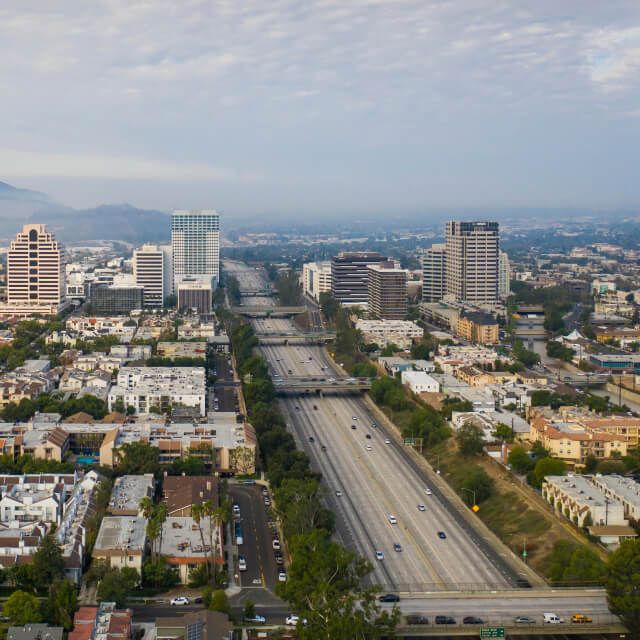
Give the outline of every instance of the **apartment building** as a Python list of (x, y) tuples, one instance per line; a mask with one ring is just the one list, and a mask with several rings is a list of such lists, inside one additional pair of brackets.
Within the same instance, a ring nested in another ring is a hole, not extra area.
[(319, 302), (320, 293), (327, 293), (331, 292), (331, 261), (305, 263), (303, 266), (303, 293)]
[(352, 306), (359, 305), (366, 309), (369, 299), (369, 284), (368, 265), (381, 264), (392, 267), (394, 263), (389, 263), (389, 259), (374, 252), (342, 252), (331, 260), (331, 291), (338, 302), (346, 306)]
[(193, 504), (201, 504), (208, 501), (217, 506), (218, 502), (218, 478), (214, 476), (170, 476), (165, 474), (163, 481), (163, 501), (167, 508), (168, 515), (178, 517), (191, 516)]
[(499, 342), (499, 328), (498, 323), (493, 316), (487, 313), (479, 312), (463, 312), (458, 316), (456, 332), (458, 336), (471, 342), (482, 344), (495, 344)]
[(421, 339), (424, 334), (424, 329), (412, 321), (402, 320), (372, 320), (358, 319), (356, 323), (356, 328), (362, 332), (365, 342), (370, 343), (376, 343), (382, 348), (391, 342), (402, 348), (406, 348), (410, 346), (414, 339)]
[(63, 308), (66, 298), (65, 271), (64, 263), (65, 257), (63, 246), (55, 239), (55, 235), (42, 224), (26, 224), (10, 245), (7, 255), (7, 302), (0, 306), (0, 314), (8, 315), (27, 316), (37, 313), (44, 314), (55, 314)]
[(474, 303), (495, 302), (498, 298), (499, 227), (498, 222), (471, 222), (449, 221), (446, 225), (445, 248), (445, 292), (456, 299)]
[(501, 299), (507, 299), (511, 293), (510, 288), (511, 270), (508, 255), (505, 251), (499, 251), (498, 276), (498, 293)]
[(606, 475), (597, 474), (590, 477), (591, 482), (604, 494), (607, 499), (620, 503), (623, 507), (625, 517), (640, 523), (640, 484), (631, 478), (620, 476), (616, 474)]
[(173, 276), (174, 288), (178, 287), (181, 282), (186, 279), (198, 280), (210, 288), (215, 288), (219, 279), (220, 226), (219, 215), (215, 210), (175, 210), (172, 215), (171, 243), (172, 247)]
[(147, 413), (151, 407), (156, 407), (165, 412), (169, 405), (180, 404), (190, 407), (196, 407), (200, 415), (204, 416), (206, 412), (205, 403), (206, 394), (205, 375), (205, 369), (201, 367), (123, 367), (118, 371), (117, 384), (109, 391), (108, 402), (109, 410), (113, 412), (113, 407), (116, 402), (122, 401), (125, 407), (132, 406), (136, 413)]
[(92, 287), (91, 298), (91, 304), (95, 313), (104, 315), (123, 314), (127, 314), (133, 311), (142, 309), (144, 305), (144, 290), (142, 286), (130, 286), (110, 285), (112, 286), (100, 285), (102, 286)]
[(141, 503), (144, 498), (152, 498), (155, 492), (155, 479), (153, 474), (146, 474), (142, 475), (126, 475), (115, 479), (107, 511), (110, 515), (125, 516), (142, 516)]
[(374, 264), (367, 267), (368, 281), (368, 310), (378, 318), (394, 320), (404, 320), (407, 315), (408, 306), (407, 283), (408, 271), (381, 264)]
[(95, 560), (104, 560), (108, 566), (115, 568), (122, 568), (127, 567), (136, 569), (141, 576), (146, 544), (146, 519), (139, 516), (108, 516), (103, 518), (93, 549), (92, 556)]
[(119, 344), (111, 346), (109, 353), (112, 357), (119, 358), (122, 362), (126, 362), (134, 360), (145, 360), (151, 357), (152, 353), (152, 349), (151, 345), (145, 345)]
[(424, 250), (422, 256), (422, 301), (428, 303), (436, 303), (443, 299), (445, 295), (445, 268), (446, 244), (434, 244), (429, 248)]
[(424, 371), (416, 371), (409, 370), (401, 372), (401, 380), (402, 384), (407, 385), (413, 394), (419, 394), (424, 392), (435, 393), (439, 392), (440, 386), (438, 382)]
[(178, 357), (199, 358), (206, 358), (207, 342), (183, 342), (173, 341), (171, 342), (159, 342), (157, 346), (157, 353), (161, 356), (173, 359)]
[[(131, 609), (118, 609), (115, 602), (103, 602), (97, 607), (80, 607), (74, 616), (74, 628), (68, 635), (68, 640), (130, 640), (134, 637), (133, 628), (133, 613)], [(48, 640), (46, 637), (39, 640)]]
[(161, 308), (170, 292), (168, 285), (170, 280), (167, 276), (170, 266), (168, 262), (166, 252), (157, 245), (145, 244), (140, 249), (136, 249), (133, 254), (134, 274), (136, 286), (143, 287), (143, 307), (148, 308)]

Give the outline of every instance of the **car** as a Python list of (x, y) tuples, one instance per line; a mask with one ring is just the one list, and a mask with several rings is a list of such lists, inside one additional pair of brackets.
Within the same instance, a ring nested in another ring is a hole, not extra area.
[(245, 618), (245, 622), (253, 624), (262, 624), (266, 623), (266, 619), (264, 616), (257, 614), (250, 618)]
[(179, 597), (174, 597), (171, 601), (171, 606), (180, 606), (189, 605), (190, 601), (188, 597), (182, 596), (177, 596)]
[(406, 620), (408, 625), (429, 625), (428, 619), (424, 616), (420, 615), (410, 615), (406, 616)]
[(393, 547), (395, 552), (402, 552), (402, 546), (398, 543), (394, 543)]
[(366, 445), (366, 447), (365, 447), (367, 451), (372, 451), (372, 447), (370, 445)]
[(371, 434), (366, 434), (366, 436), (364, 436), (368, 439), (371, 439), (372, 438)]
[(245, 571), (247, 570), (247, 566), (245, 558), (242, 556), (238, 556), (238, 567), (239, 571)]
[(514, 622), (520, 624), (534, 624), (536, 620), (529, 616), (527, 616), (521, 615), (523, 616), (518, 616), (514, 618)]
[(565, 622), (563, 618), (554, 613), (548, 612), (550, 613), (543, 613), (543, 623), (548, 624), (561, 624)]
[(281, 548), (280, 542), (277, 538), (272, 541), (272, 546), (274, 550), (280, 550)]
[(390, 603), (395, 603), (400, 601), (400, 597), (398, 595), (394, 594), (386, 594), (379, 597), (379, 601), (381, 602)]
[(357, 429), (356, 425), (352, 424), (351, 427), (352, 430), (356, 430)]
[(391, 444), (391, 440), (387, 438), (386, 440), (385, 438), (385, 444), (389, 445)]
[(314, 441), (315, 443), (315, 438), (312, 436), (310, 436), (309, 439), (309, 441), (313, 443)]
[(384, 560), (384, 555), (382, 551), (378, 550), (375, 551), (376, 560), (380, 561)]
[(280, 570), (278, 574), (278, 578), (279, 582), (286, 582), (287, 578), (286, 572), (284, 570)]
[(240, 509), (239, 505), (235, 504), (234, 504), (232, 509), (234, 515), (240, 515)]
[(422, 504), (418, 504), (417, 507), (418, 510), (421, 511), (425, 511), (425, 505)]
[(392, 524), (397, 524), (397, 519), (391, 514), (389, 514), (388, 517), (389, 523)]
[(337, 497), (342, 497), (343, 494), (341, 490), (337, 490), (336, 489), (335, 494)]
[(313, 406), (313, 410), (316, 410), (317, 412), (318, 408), (317, 405), (314, 404)]
[(463, 624), (484, 624), (484, 622), (482, 619), (475, 616), (465, 616), (463, 620)]
[(358, 417), (356, 416), (352, 416), (352, 420), (357, 421), (358, 419)]
[(284, 564), (284, 560), (282, 555), (275, 555), (275, 561), (277, 565), (282, 565)]
[[(292, 614), (288, 616), (287, 616), (285, 620), (285, 625), (288, 626), (297, 626), (298, 623), (300, 619), (298, 615)], [(305, 625), (307, 624), (307, 619), (302, 619), (302, 624)]]
[(583, 614), (575, 614), (571, 616), (571, 622), (574, 623), (592, 623), (592, 619), (590, 617)]
[(440, 615), (435, 617), (435, 624), (446, 625), (452, 624), (456, 624), (456, 623), (455, 619), (451, 616), (445, 615)]
[(438, 531), (438, 537), (442, 539), (446, 539), (447, 537), (445, 532), (443, 531)]
[(371, 426), (373, 428), (377, 428), (377, 424), (376, 423), (372, 423)]
[(322, 451), (327, 451), (327, 447), (324, 445), (322, 445), (321, 448)]
[(269, 497), (265, 496), (264, 498), (264, 502), (265, 506), (270, 506), (271, 502)]
[(432, 495), (432, 493), (431, 489), (427, 487), (424, 491), (426, 495)]

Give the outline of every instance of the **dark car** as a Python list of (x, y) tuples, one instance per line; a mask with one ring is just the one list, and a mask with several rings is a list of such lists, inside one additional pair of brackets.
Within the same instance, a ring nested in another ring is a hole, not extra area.
[(406, 617), (406, 621), (408, 625), (425, 625), (429, 624), (427, 617), (420, 615), (410, 615)]
[(465, 624), (484, 624), (484, 622), (482, 619), (475, 616), (466, 616), (463, 620), (464, 625)]
[(356, 428), (356, 425), (352, 424), (351, 427), (352, 430), (356, 430), (357, 426)]
[(313, 436), (310, 436), (309, 439), (309, 441), (313, 443), (314, 441), (315, 443), (315, 440)]
[(398, 595), (392, 594), (386, 594), (379, 597), (379, 601), (381, 602), (390, 603), (395, 603), (400, 601), (400, 597)]
[(519, 578), (518, 580), (517, 578), (516, 584), (518, 588), (524, 588), (528, 589), (532, 588), (532, 586), (529, 581), (523, 578)]
[(372, 438), (371, 434), (366, 434), (366, 436), (364, 436), (368, 439), (371, 439)]
[(446, 539), (446, 533), (443, 531), (438, 531), (438, 537), (442, 539)]
[(322, 451), (326, 451), (327, 449), (328, 448), (324, 445), (322, 445), (321, 448)]
[(440, 615), (435, 617), (435, 624), (445, 625), (456, 624), (456, 622), (454, 618), (450, 616), (446, 616)]

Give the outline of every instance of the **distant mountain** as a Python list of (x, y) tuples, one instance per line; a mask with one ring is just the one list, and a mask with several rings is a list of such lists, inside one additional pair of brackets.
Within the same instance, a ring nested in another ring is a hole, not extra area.
[(0, 182), (0, 200), (7, 200), (39, 202), (47, 202), (51, 200), (48, 195), (44, 193), (32, 190), (15, 187), (7, 183)]
[(99, 240), (117, 240), (138, 244), (142, 242), (167, 242), (170, 237), (170, 217), (167, 213), (155, 210), (145, 210), (136, 208), (129, 204), (103, 205), (89, 209), (75, 209), (56, 202), (44, 193), (27, 189), (18, 188), (4, 182), (0, 182), (0, 238), (7, 240), (13, 238), (25, 222), (46, 224), (63, 243), (81, 242)]

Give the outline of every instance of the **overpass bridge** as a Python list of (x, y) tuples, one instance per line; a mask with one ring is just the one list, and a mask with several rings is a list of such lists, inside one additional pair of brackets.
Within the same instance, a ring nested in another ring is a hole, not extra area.
[(274, 378), (273, 380), (277, 393), (281, 394), (285, 392), (296, 392), (303, 393), (313, 391), (363, 391), (371, 388), (371, 383), (376, 378), (335, 378), (331, 377), (327, 378), (319, 377), (313, 378), (298, 376), (289, 376), (285, 378)]
[(251, 297), (256, 296), (263, 297), (272, 296), (274, 291), (270, 288), (242, 288), (239, 294), (243, 297)]
[[(459, 624), (462, 618), (456, 618), (456, 624), (442, 625), (434, 625), (434, 616), (425, 616), (428, 620), (428, 624), (408, 625), (399, 624), (396, 633), (403, 638), (412, 637), (422, 638), (431, 636), (440, 638), (445, 637), (457, 638), (461, 637), (512, 638), (536, 638), (540, 636), (547, 636), (551, 640), (568, 637), (583, 638), (592, 638), (601, 640), (605, 638), (616, 639), (623, 639), (630, 634), (625, 626), (619, 623), (592, 624), (572, 624), (568, 621), (561, 625), (536, 623), (537, 624), (516, 624), (512, 622), (503, 626), (499, 624), (483, 625)], [(481, 631), (485, 628), (503, 630), (503, 635), (499, 635), (494, 631), (489, 631), (487, 635), (481, 636)]]
[(590, 374), (584, 373), (586, 374), (572, 374), (559, 377), (561, 381), (576, 387), (590, 387), (603, 386), (609, 381), (610, 375), (598, 373)]
[(282, 333), (274, 332), (272, 333), (266, 332), (255, 334), (261, 344), (275, 344), (280, 343), (287, 344), (291, 343), (302, 344), (322, 344), (335, 339), (335, 332), (322, 331), (318, 332), (298, 332)]
[(231, 308), (232, 312), (237, 314), (255, 318), (260, 317), (286, 317), (294, 315), (303, 314), (309, 310), (303, 306), (287, 307), (271, 306), (267, 305), (257, 306), (246, 305), (248, 306), (235, 306)]

